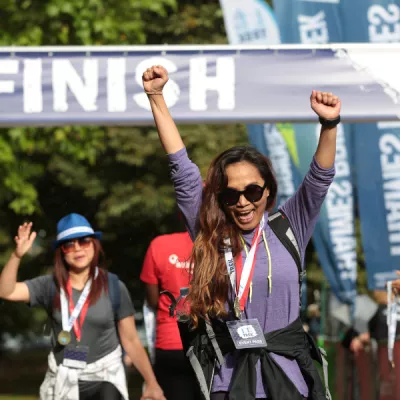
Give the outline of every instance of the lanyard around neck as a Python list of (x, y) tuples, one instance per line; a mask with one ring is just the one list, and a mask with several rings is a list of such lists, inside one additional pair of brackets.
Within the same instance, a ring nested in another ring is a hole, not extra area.
[[(60, 288), (60, 300), (62, 323), (62, 327), (63, 331), (70, 332), (73, 327), (77, 337), (78, 342), (80, 340), (81, 330), (88, 306), (88, 296), (89, 296), (92, 284), (92, 279), (88, 279), (80, 296), (78, 301), (73, 308), (72, 291), (71, 283), (69, 279), (67, 286), (68, 290), (68, 299), (63, 288)], [(83, 311), (80, 327), (78, 326), (77, 319), (80, 315)], [(96, 267), (95, 274), (95, 280), (98, 275), (98, 267)], [(69, 312), (72, 314), (69, 316)]]
[(230, 237), (224, 239), (225, 248), (224, 251), (225, 260), (229, 278), (233, 290), (236, 295), (235, 300), (235, 314), (239, 315), (241, 310), (243, 311), (248, 293), (249, 293), (252, 276), (254, 269), (256, 257), (256, 253), (260, 236), (263, 232), (265, 221), (264, 215), (263, 216), (255, 232), (250, 250), (244, 263), (242, 262), (242, 258), (240, 254), (240, 279), (237, 281), (235, 261), (232, 252)]
[[(268, 291), (270, 295), (272, 292), (272, 265), (271, 256), (268, 244), (265, 233), (265, 231), (262, 231), (263, 240), (266, 251), (268, 258)], [(244, 249), (246, 253), (246, 258), (248, 255), (248, 251), (247, 246), (242, 235), (240, 235), (240, 238)], [(250, 284), (249, 299), (251, 303), (252, 297), (252, 281)]]

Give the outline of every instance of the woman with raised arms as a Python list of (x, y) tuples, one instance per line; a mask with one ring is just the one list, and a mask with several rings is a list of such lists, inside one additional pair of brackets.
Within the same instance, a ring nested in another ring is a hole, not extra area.
[[(206, 348), (211, 349), (218, 347), (223, 354), (223, 360), (205, 381), (198, 380), (203, 398), (240, 400), (265, 399), (293, 400), (306, 398), (316, 400), (329, 398), (329, 391), (324, 387), (312, 362), (312, 357), (321, 362), (319, 352), (303, 328), (299, 315), (299, 273), (295, 260), (270, 227), (269, 215), (275, 203), (278, 188), (270, 160), (250, 146), (230, 148), (216, 157), (211, 164), (204, 185), (198, 168), (188, 157), (185, 146), (164, 100), (163, 89), (168, 80), (166, 68), (154, 66), (143, 73), (143, 87), (148, 96), (161, 142), (168, 155), (170, 170), (178, 205), (185, 217), (188, 230), (194, 242), (192, 261), (195, 267), (189, 295), (191, 329), (194, 333), (201, 330), (204, 320), (211, 324), (217, 334), (217, 342)], [(318, 145), (309, 170), (297, 191), (280, 209), (282, 217), (287, 220), (294, 235), (302, 264), (306, 247), (312, 235), (321, 207), (334, 176), (337, 125), (340, 121), (340, 99), (331, 93), (311, 91), (311, 107), (318, 116), (322, 126)], [(199, 376), (199, 366), (206, 370), (203, 359), (200, 364), (192, 363)], [(209, 388), (204, 385), (209, 377), (212, 381)], [(204, 357), (205, 351), (199, 351), (196, 357)], [(193, 352), (188, 352), (189, 357), (193, 360)]]

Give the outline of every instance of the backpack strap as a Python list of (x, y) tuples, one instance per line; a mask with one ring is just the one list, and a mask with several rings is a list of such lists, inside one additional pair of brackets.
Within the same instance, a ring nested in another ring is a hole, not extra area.
[(284, 212), (280, 210), (268, 216), (268, 223), (271, 228), (277, 237), (288, 251), (291, 255), (295, 262), (298, 269), (299, 281), (299, 287), (300, 303), (301, 301), (301, 290), (302, 282), (306, 274), (306, 272), (302, 269), (300, 252), (298, 244), (293, 231), (290, 225), (290, 223)]
[(119, 279), (117, 275), (110, 272), (107, 272), (108, 276), (108, 290), (109, 296), (112, 306), (114, 318), (115, 323), (117, 323), (118, 312), (120, 307), (121, 301), (121, 292), (119, 283)]

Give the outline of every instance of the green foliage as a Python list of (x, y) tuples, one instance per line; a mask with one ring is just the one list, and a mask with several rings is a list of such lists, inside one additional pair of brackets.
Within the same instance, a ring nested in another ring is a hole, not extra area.
[(0, 44), (5, 45), (39, 46), (44, 45), (68, 45), (141, 44), (146, 43), (146, 24), (151, 20), (166, 17), (168, 12), (175, 10), (177, 4), (175, 0), (129, 0), (122, 2), (115, 0), (43, 0), (39, 1), (31, 0), (3, 0), (2, 5), (2, 14)]

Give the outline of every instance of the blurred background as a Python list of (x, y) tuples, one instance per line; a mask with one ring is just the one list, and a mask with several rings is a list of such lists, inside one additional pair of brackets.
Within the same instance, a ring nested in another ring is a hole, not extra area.
[[(102, 231), (109, 269), (127, 284), (134, 303), (138, 328), (145, 344), (142, 308), (145, 293), (139, 277), (145, 252), (151, 240), (157, 235), (183, 230), (178, 218), (173, 189), (169, 179), (166, 158), (153, 126), (63, 126), (59, 127), (20, 127), (0, 128), (0, 269), (14, 249), (13, 238), (21, 222), (32, 221), (38, 234), (32, 253), (24, 259), (19, 278), (23, 280), (48, 272), (53, 265), (51, 243), (55, 235), (57, 220), (72, 211), (85, 215), (95, 228)], [(238, 1), (198, 0), (128, 0), (124, 2), (112, 0), (0, 0), (0, 46), (132, 45), (237, 44), (254, 44), (356, 42), (400, 42), (400, 2), (386, 1), (349, 0), (347, 5), (339, 0), (302, 1), (298, 0), (256, 1), (256, 15), (246, 20), (247, 7), (238, 11)], [(339, 202), (322, 212), (319, 225), (306, 253), (307, 279), (303, 289), (303, 311), (304, 321), (319, 343), (327, 348), (330, 364), (330, 384), (334, 399), (367, 399), (391, 400), (400, 398), (400, 390), (396, 389), (396, 370), (389, 369), (387, 359), (384, 281), (379, 287), (366, 273), (380, 271), (393, 279), (399, 256), (388, 263), (386, 249), (368, 246), (380, 232), (366, 233), (367, 213), (385, 221), (384, 210), (377, 211), (358, 200), (368, 196), (360, 179), (353, 177), (358, 162), (353, 147), (357, 132), (370, 130), (377, 124), (360, 124), (344, 127), (341, 132), (342, 153), (349, 173), (336, 179), (346, 179), (350, 185), (350, 219), (345, 221), (350, 227), (344, 242), (336, 242), (332, 231), (336, 226), (329, 217)], [(282, 145), (289, 156), (294, 188), (305, 172), (312, 157), (306, 152), (315, 150), (315, 125), (288, 124), (283, 122), (277, 125), (207, 124), (178, 126), (191, 157), (199, 166), (204, 176), (211, 161), (220, 151), (235, 145), (252, 144), (273, 158), (275, 146)], [(46, 316), (44, 312), (30, 309), (25, 305), (2, 302), (0, 306), (0, 399), (35, 399), (47, 365), (48, 341), (43, 332)], [(342, 343), (355, 321), (349, 311), (357, 295), (364, 295), (380, 307), (371, 329), (368, 301), (360, 303), (355, 315), (365, 323), (366, 330), (381, 330), (370, 341), (370, 334), (354, 352)], [(140, 398), (141, 378), (131, 368), (129, 378), (132, 399)], [(388, 24), (374, 31), (363, 19), (373, 21), (386, 20)], [(313, 30), (300, 29), (306, 13), (315, 23)], [(351, 253), (345, 275), (339, 249)], [(275, 166), (280, 180), (279, 155), (275, 153)], [(275, 35), (266, 35), (272, 22)], [(356, 24), (352, 18), (359, 18), (359, 32), (355, 32)], [(360, 11), (357, 17), (352, 11), (356, 4)], [(376, 129), (369, 134), (378, 137), (381, 133)], [(390, 131), (400, 139), (398, 128)], [(380, 257), (382, 262), (377, 267), (375, 259)], [(251, 4), (251, 0), (242, 0), (241, 4)], [(372, 261), (366, 260), (367, 248)], [(311, 143), (304, 135), (313, 136)], [(396, 344), (395, 355), (400, 358)]]

